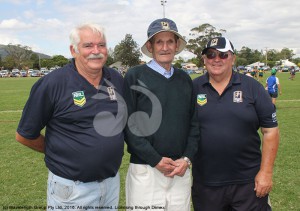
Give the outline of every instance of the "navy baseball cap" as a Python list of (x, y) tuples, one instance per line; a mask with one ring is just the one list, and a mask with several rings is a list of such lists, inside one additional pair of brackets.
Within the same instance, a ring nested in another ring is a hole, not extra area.
[(233, 45), (227, 38), (223, 37), (216, 37), (209, 40), (209, 41), (206, 46), (205, 49), (202, 50), (202, 55), (205, 54), (208, 49), (211, 48), (215, 49), (221, 52), (225, 52), (230, 51), (233, 53), (234, 53), (234, 49)]
[(175, 34), (179, 37), (180, 43), (180, 45), (178, 51), (175, 53), (177, 54), (181, 52), (185, 47), (186, 46), (186, 42), (184, 39), (178, 32), (177, 26), (176, 26), (175, 22), (171, 20), (166, 18), (161, 18), (163, 19), (158, 19), (154, 21), (149, 25), (147, 33), (148, 38), (144, 45), (142, 46), (141, 51), (146, 55), (152, 58), (152, 53), (149, 52), (146, 46), (146, 44), (152, 37), (161, 32), (171, 32)]

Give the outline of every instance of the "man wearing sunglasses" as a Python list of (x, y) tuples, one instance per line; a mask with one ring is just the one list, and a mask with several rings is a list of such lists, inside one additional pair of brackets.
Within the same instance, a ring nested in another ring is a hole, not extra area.
[[(202, 52), (204, 63), (206, 65), (207, 73), (193, 80), (195, 97), (197, 98), (196, 109), (200, 132), (199, 148), (193, 163), (193, 177), (192, 198), (195, 211), (221, 211), (234, 210), (239, 211), (260, 210), (266, 211), (271, 209), (268, 203), (268, 196), (272, 188), (272, 180), (273, 168), (279, 141), (279, 131), (276, 116), (276, 110), (263, 86), (253, 78), (234, 72), (232, 68), (236, 58), (233, 45), (227, 38), (217, 37), (210, 40)], [(260, 127), (262, 135), (262, 140), (257, 132)], [(259, 149), (262, 143), (262, 150)]]

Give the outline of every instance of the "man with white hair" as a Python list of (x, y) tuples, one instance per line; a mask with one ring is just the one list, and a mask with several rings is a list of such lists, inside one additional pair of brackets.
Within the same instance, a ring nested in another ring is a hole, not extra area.
[[(73, 57), (72, 61), (63, 67), (52, 72), (35, 83), (32, 89), (28, 100), (24, 108), (21, 120), (17, 129), (16, 140), (28, 147), (45, 154), (45, 162), (49, 172), (48, 178), (47, 205), (47, 210), (106, 210), (117, 209), (119, 198), (120, 181), (118, 172), (123, 154), (124, 141), (122, 132), (126, 118), (125, 106), (122, 100), (122, 93), (123, 79), (117, 71), (104, 67), (108, 54), (105, 35), (103, 29), (95, 24), (84, 24), (74, 29), (70, 35), (70, 50)], [(45, 136), (41, 134), (42, 128), (46, 128)]]

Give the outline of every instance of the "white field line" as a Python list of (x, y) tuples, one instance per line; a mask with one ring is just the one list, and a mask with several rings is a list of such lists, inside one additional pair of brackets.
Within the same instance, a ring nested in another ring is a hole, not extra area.
[(18, 113), (24, 111), (22, 110), (3, 110), (5, 111), (0, 111), (0, 113)]
[[(0, 113), (18, 113), (24, 111), (22, 110), (3, 110), (5, 111), (0, 111)], [(299, 102), (300, 100), (300, 99), (288, 100), (279, 100), (279, 99), (276, 101), (287, 102)]]
[(278, 99), (277, 101), (288, 102), (299, 102), (300, 100), (300, 99), (288, 100), (282, 100)]

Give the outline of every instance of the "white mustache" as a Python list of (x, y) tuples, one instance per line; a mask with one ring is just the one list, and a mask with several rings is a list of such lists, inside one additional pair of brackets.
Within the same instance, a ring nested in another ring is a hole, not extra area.
[(101, 53), (97, 54), (91, 54), (86, 58), (89, 59), (100, 59), (104, 58), (104, 55)]

